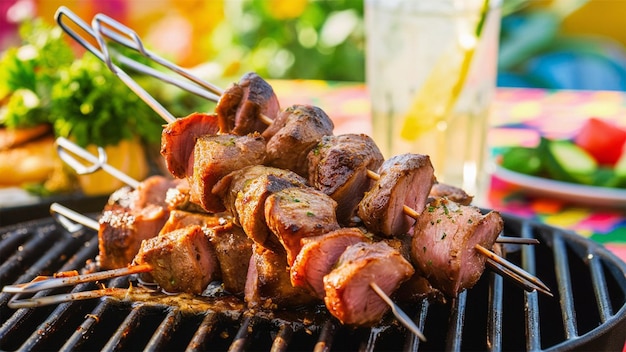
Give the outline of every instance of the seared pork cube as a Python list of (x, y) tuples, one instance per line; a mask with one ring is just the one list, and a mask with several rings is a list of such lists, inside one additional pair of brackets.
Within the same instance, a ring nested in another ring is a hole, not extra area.
[(490, 250), (503, 228), (503, 220), (498, 212), (492, 211), (483, 216), (479, 208), (472, 206), (464, 206), (440, 197), (429, 204), (416, 223), (414, 231), (411, 251), (416, 270), (430, 281), (432, 285), (450, 297), (456, 297), (462, 290), (470, 288), (477, 282), (484, 270), (486, 257), (475, 249), (476, 243)]
[(430, 190), (435, 180), (433, 167), (428, 156), (419, 154), (400, 154), (386, 160), (379, 169), (379, 178), (365, 195), (359, 204), (358, 214), (369, 231), (387, 236), (391, 236), (405, 233), (409, 231), (416, 220), (404, 213), (404, 206), (408, 207), (419, 213), (424, 209)]
[(245, 168), (231, 173), (224, 177), (214, 188), (214, 193), (220, 196), (224, 202), (226, 209), (233, 215), (235, 223), (241, 226), (249, 237), (257, 244), (281, 252), (283, 247), (268, 228), (265, 218), (265, 202), (268, 196), (285, 188), (304, 186), (307, 181), (292, 171), (258, 165)]
[(445, 197), (450, 200), (463, 205), (470, 205), (473, 199), (473, 196), (469, 195), (462, 189), (458, 187), (442, 183), (436, 182), (432, 187), (428, 198), (435, 199)]
[(193, 113), (186, 117), (177, 119), (164, 127), (161, 138), (161, 147), (160, 152), (163, 157), (167, 168), (174, 177), (183, 178), (192, 175), (193, 170), (192, 155), (197, 138), (206, 135), (216, 135), (219, 131), (218, 118), (216, 114)]
[(268, 129), (264, 131), (263, 135), (267, 141), (267, 164), (274, 167), (291, 170), (306, 178), (308, 171), (308, 167), (307, 156), (310, 150), (314, 148), (322, 137), (326, 135), (332, 135), (334, 127), (333, 122), (323, 110), (317, 107), (306, 105), (294, 105), (281, 112), (273, 123)]
[[(419, 302), (426, 299), (432, 302), (446, 303), (446, 296), (439, 290), (432, 286), (430, 282), (418, 272), (416, 271), (408, 280), (404, 282), (396, 292), (394, 298), (397, 302), (412, 303)], [(402, 234), (383, 240), (389, 245), (400, 252), (401, 254), (407, 261), (412, 262), (412, 244), (413, 236), (409, 234)]]
[(166, 191), (166, 195), (165, 202), (167, 206), (170, 211), (175, 210), (179, 210), (197, 213), (206, 213), (202, 206), (198, 204), (191, 201), (190, 196), (190, 186), (187, 178), (183, 179), (179, 179), (180, 182), (176, 183), (176, 187), (170, 188)]
[(142, 208), (150, 204), (152, 204), (167, 207), (166, 196), (169, 189), (176, 188), (181, 181), (182, 180), (172, 179), (159, 175), (155, 175), (147, 178), (138, 184), (136, 191), (136, 195), (133, 208)]
[(367, 176), (367, 169), (376, 172), (385, 159), (379, 149), (371, 138), (364, 134), (346, 134), (337, 136), (324, 136), (318, 144), (308, 153), (308, 176), (309, 184), (327, 194), (338, 203), (337, 212), (338, 221), (345, 226), (353, 225), (353, 219), (356, 214), (358, 205), (365, 193), (371, 188), (373, 181)]
[(340, 257), (335, 268), (324, 277), (325, 293), (324, 301), (329, 312), (344, 324), (358, 326), (370, 326), (380, 321), (384, 314), (388, 311), (389, 307), (371, 287), (371, 283), (378, 285), (387, 296), (391, 296), (401, 284), (410, 278), (414, 273), (413, 266), (397, 251), (383, 241), (372, 243), (362, 242), (349, 246)]
[(317, 301), (317, 298), (310, 294), (308, 290), (300, 287), (291, 286), (289, 271), (284, 253), (278, 253), (254, 244), (248, 270), (244, 298), (249, 308), (272, 309), (278, 309), (309, 305)]
[(301, 248), (301, 240), (307, 237), (319, 235), (339, 228), (335, 211), (337, 204), (334, 200), (325, 194), (311, 187), (291, 187), (279, 191), (268, 196), (265, 202), (265, 220), (269, 228), (283, 246), (286, 252), (288, 265), (292, 264)]
[(152, 269), (150, 273), (154, 281), (166, 292), (182, 292), (198, 294), (202, 293), (209, 283), (219, 277), (219, 265), (214, 250), (204, 232), (200, 226), (193, 225), (151, 238), (143, 241), (139, 252), (134, 260), (135, 265), (148, 264)]
[(196, 225), (206, 228), (211, 228), (219, 226), (228, 221), (227, 218), (231, 216), (226, 213), (215, 214), (209, 213), (197, 213), (179, 210), (171, 210), (167, 220), (159, 232), (160, 235), (182, 228), (189, 226)]
[(295, 286), (307, 288), (319, 298), (323, 300), (325, 293), (323, 277), (330, 273), (339, 258), (348, 246), (361, 242), (366, 242), (372, 240), (360, 228), (341, 228), (322, 235), (311, 237), (302, 238), (302, 247), (290, 269), (291, 283)]
[(199, 204), (208, 212), (221, 212), (225, 210), (222, 199), (212, 192), (213, 187), (222, 177), (231, 172), (247, 166), (262, 164), (265, 158), (265, 142), (261, 134), (256, 133), (244, 136), (230, 135), (209, 135), (200, 137), (196, 142), (193, 154), (193, 174), (190, 182), (190, 201)]
[(142, 240), (157, 236), (160, 230), (167, 220), (169, 212), (163, 207), (156, 205), (148, 205), (141, 209), (135, 209), (121, 208), (105, 210), (99, 219), (98, 240), (99, 249), (98, 262), (101, 269), (112, 269), (124, 267), (131, 263), (140, 248)]
[(206, 230), (207, 235), (215, 251), (219, 264), (224, 289), (230, 293), (239, 296), (243, 296), (245, 288), (247, 273), (252, 251), (253, 241), (247, 237), (242, 228), (236, 225), (230, 219), (218, 226), (211, 227)]
[(147, 177), (144, 181), (140, 182), (136, 190), (126, 185), (120, 188), (111, 193), (103, 210), (123, 208), (130, 209), (139, 209), (151, 204), (162, 206), (167, 206), (166, 197), (168, 190), (177, 187), (182, 180), (172, 179), (158, 175)]
[(122, 187), (111, 194), (99, 220), (99, 227), (98, 231), (99, 247), (98, 263), (102, 269), (113, 269), (127, 266), (138, 252), (142, 240), (156, 236), (169, 217), (169, 211), (166, 201), (166, 195), (167, 191), (178, 184), (180, 180), (174, 180), (161, 176), (151, 176), (139, 184), (134, 190), (129, 187)]
[(242, 77), (239, 82), (226, 89), (220, 98), (216, 106), (215, 110), (219, 118), (219, 124), (221, 133), (228, 133), (240, 135), (244, 135), (255, 132), (262, 132), (267, 128), (267, 124), (263, 120), (260, 115), (263, 115), (270, 119), (274, 119), (280, 110), (279, 102), (271, 86), (256, 73), (249, 72)]

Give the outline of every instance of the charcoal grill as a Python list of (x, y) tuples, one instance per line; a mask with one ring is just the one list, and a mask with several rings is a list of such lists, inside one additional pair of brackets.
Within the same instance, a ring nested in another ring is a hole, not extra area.
[[(225, 309), (195, 310), (180, 304), (162, 303), (158, 300), (137, 300), (108, 297), (33, 308), (12, 309), (7, 305), (12, 296), (6, 293), (0, 294), (0, 350), (272, 350), (276, 351), (435, 350), (541, 350), (550, 351), (573, 350), (622, 350), (626, 334), (626, 264), (603, 247), (573, 233), (504, 214), (506, 235), (539, 239), (541, 244), (533, 246), (508, 246), (506, 258), (539, 277), (553, 290), (554, 297), (522, 290), (496, 274), (486, 271), (477, 285), (446, 304), (424, 302), (402, 307), (418, 324), (429, 340), (422, 343), (390, 316), (373, 328), (348, 328), (337, 322), (322, 308), (272, 313)], [(97, 254), (97, 237), (94, 231), (85, 229), (71, 234), (50, 217), (0, 228), (0, 284), (4, 285), (31, 281), (35, 276), (70, 270), (82, 270)], [(140, 285), (133, 276), (109, 280), (106, 287), (123, 288)], [(219, 291), (208, 290), (202, 298), (217, 305), (234, 301), (232, 296), (220, 296)], [(43, 295), (96, 289), (96, 284), (89, 283), (36, 294)]]

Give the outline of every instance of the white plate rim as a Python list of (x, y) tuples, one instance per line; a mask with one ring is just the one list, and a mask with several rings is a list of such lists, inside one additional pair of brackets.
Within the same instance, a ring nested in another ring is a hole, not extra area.
[(513, 171), (496, 164), (494, 170), (493, 175), (506, 182), (519, 186), (525, 190), (538, 195), (550, 196), (568, 201), (616, 207), (626, 207), (626, 190), (606, 187), (583, 185), (528, 175)]

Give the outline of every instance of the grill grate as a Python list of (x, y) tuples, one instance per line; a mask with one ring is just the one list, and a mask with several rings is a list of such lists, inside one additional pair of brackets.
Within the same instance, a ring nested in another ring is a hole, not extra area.
[[(552, 290), (555, 297), (526, 292), (499, 276), (487, 271), (475, 287), (445, 305), (426, 302), (410, 307), (403, 307), (427, 336), (428, 342), (421, 342), (390, 317), (375, 328), (351, 329), (340, 324), (322, 309), (316, 312), (287, 312), (283, 315), (255, 314), (227, 314), (219, 310), (191, 312), (178, 306), (142, 301), (131, 302), (108, 297), (29, 309), (12, 309), (7, 306), (11, 294), (0, 293), (0, 350), (233, 350), (267, 350), (280, 351), (303, 350), (321, 351), (334, 350), (404, 350), (409, 351), (432, 350), (565, 350), (578, 349), (619, 350), (623, 348), (626, 328), (626, 265), (601, 246), (574, 234), (544, 225), (504, 215), (506, 235), (539, 239), (541, 244), (534, 246), (507, 246), (507, 258), (543, 280)], [(13, 225), (0, 229), (0, 285), (31, 281), (36, 275), (49, 275), (57, 271), (80, 270), (97, 255), (97, 237), (93, 231), (85, 230), (71, 235), (50, 218)], [(40, 292), (35, 295), (45, 295), (92, 290), (98, 287), (93, 282), (73, 287)], [(112, 279), (106, 283), (107, 287), (128, 288), (130, 278), (133, 286), (138, 283), (129, 277)], [(302, 323), (306, 319), (311, 319), (314, 323)]]

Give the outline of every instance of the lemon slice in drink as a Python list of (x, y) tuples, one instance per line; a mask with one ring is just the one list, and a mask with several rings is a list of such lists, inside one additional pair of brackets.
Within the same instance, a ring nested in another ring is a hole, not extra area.
[(470, 69), (475, 50), (482, 30), (489, 6), (489, 0), (485, 0), (481, 8), (481, 12), (473, 33), (460, 33), (456, 45), (444, 54), (439, 60), (415, 97), (406, 114), (400, 133), (401, 138), (410, 141), (416, 140), (420, 135), (433, 129), (440, 123), (446, 121), (460, 94)]

